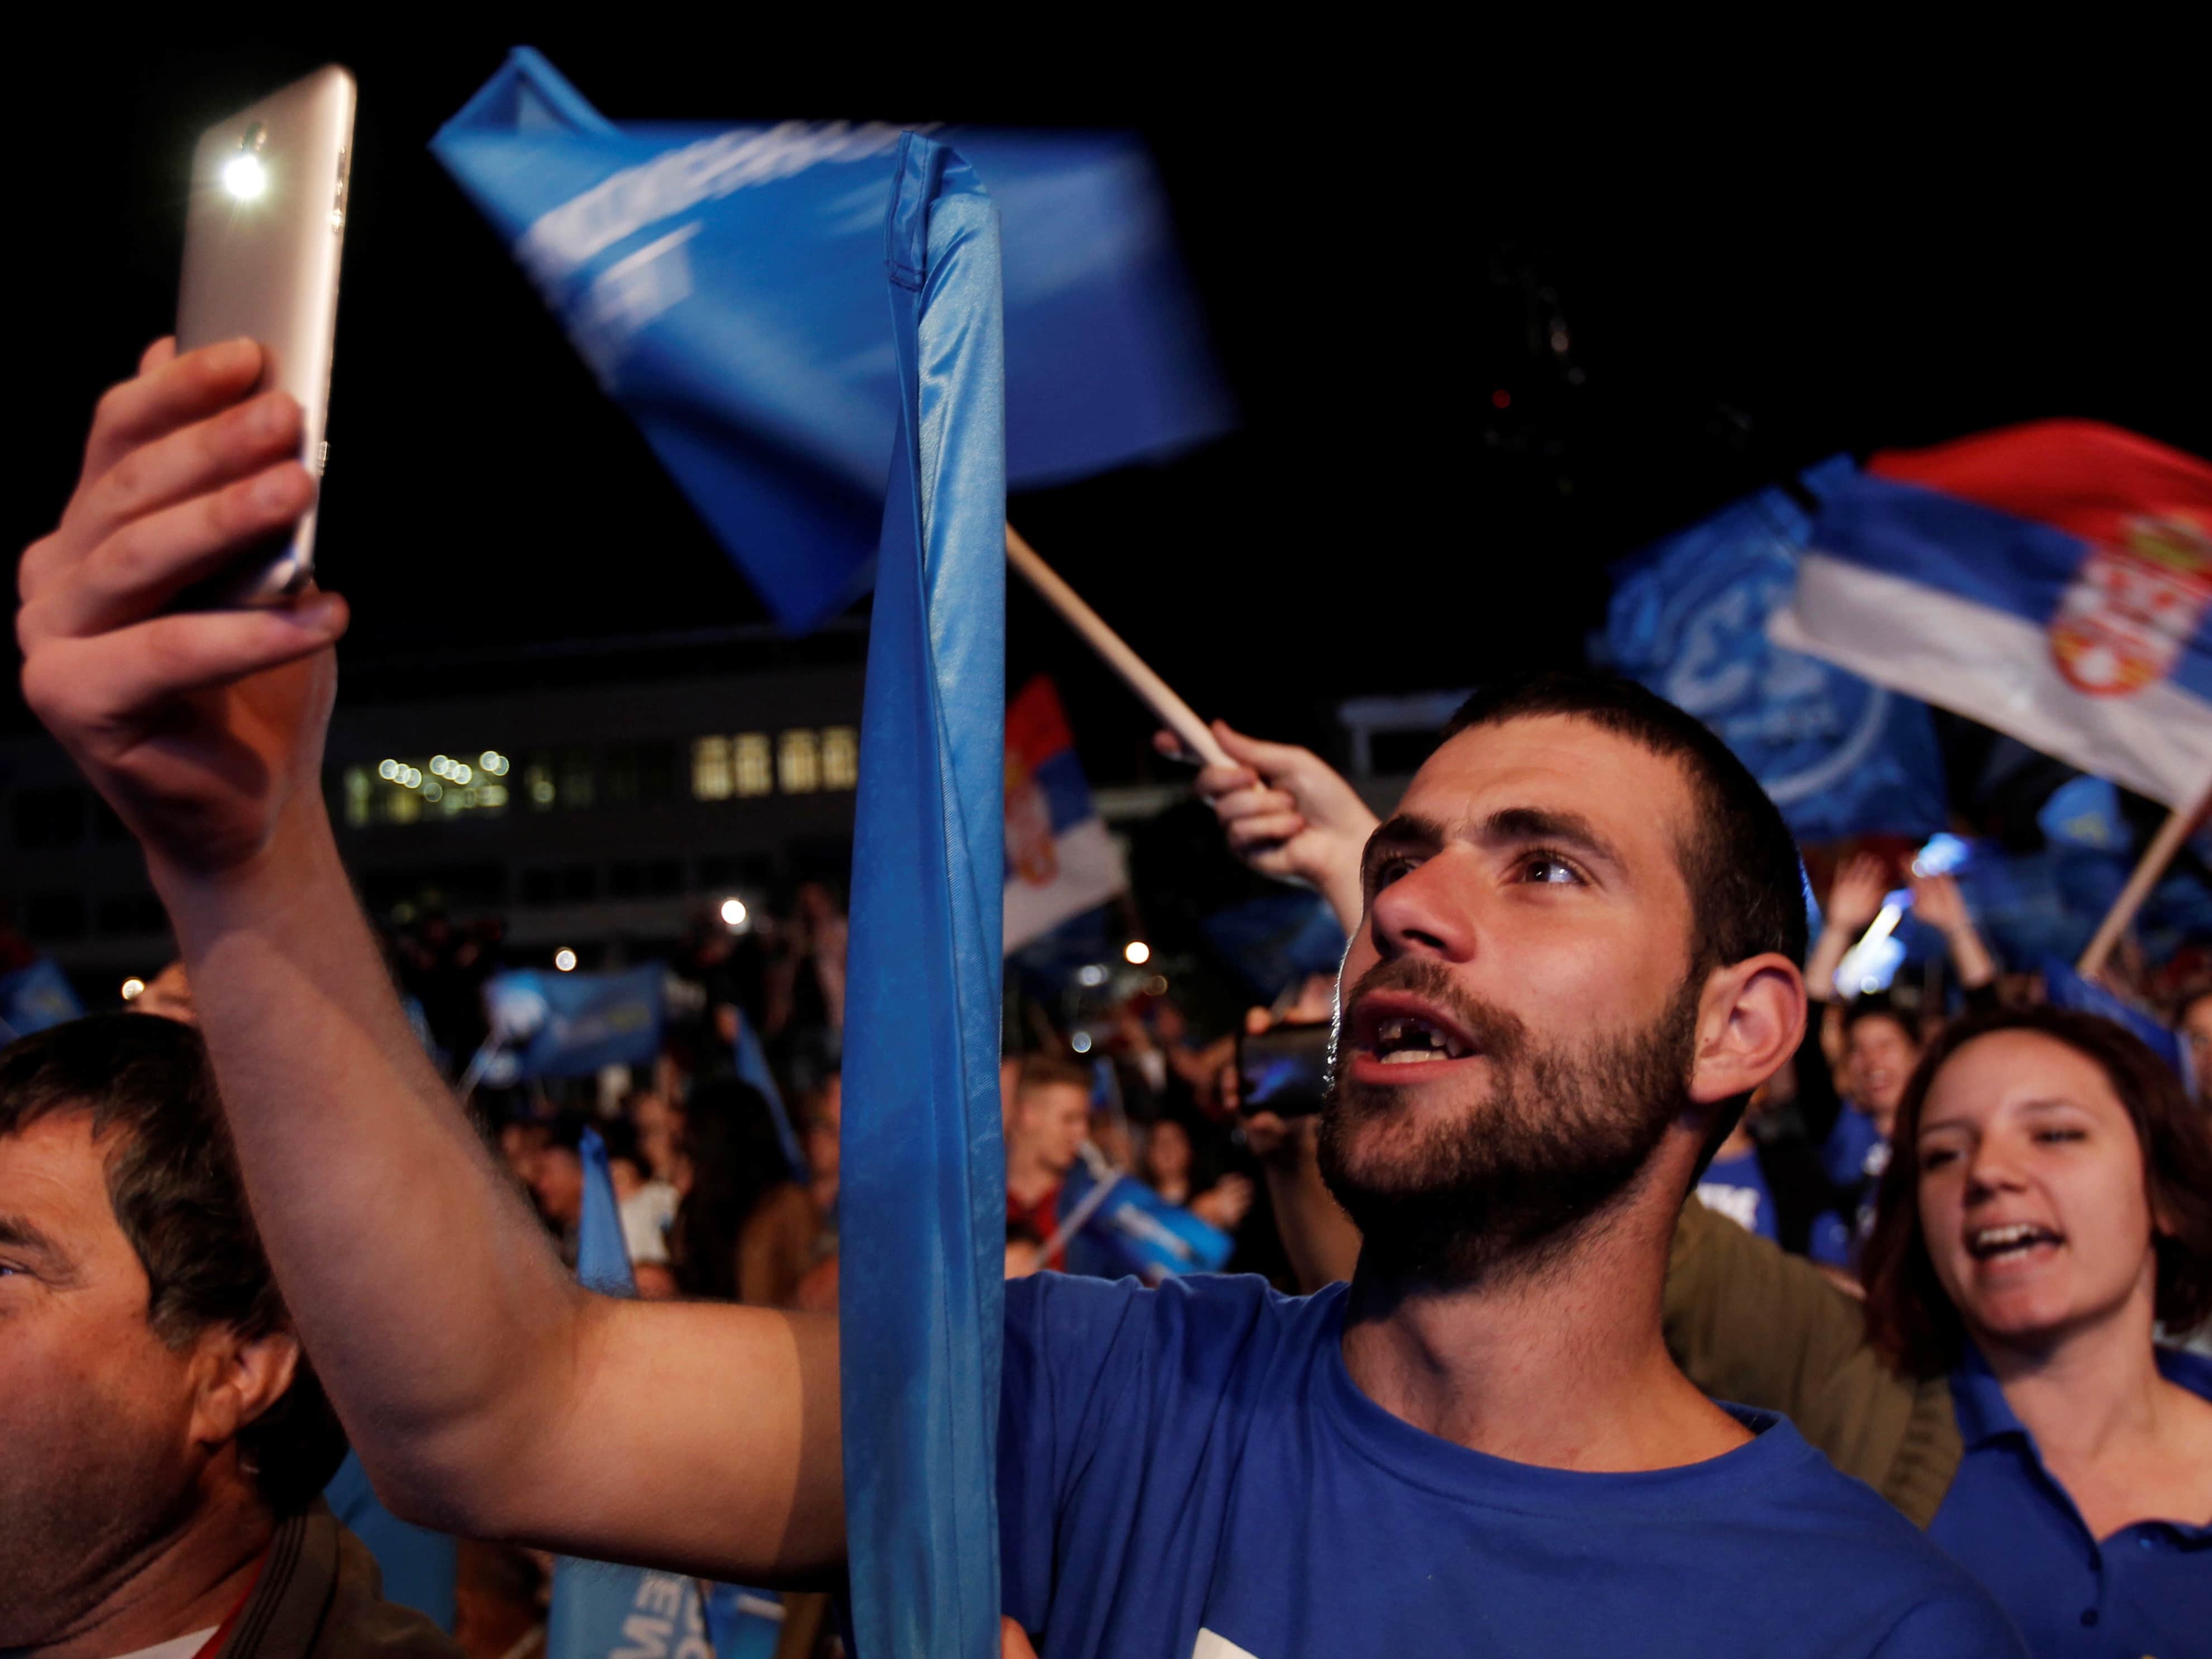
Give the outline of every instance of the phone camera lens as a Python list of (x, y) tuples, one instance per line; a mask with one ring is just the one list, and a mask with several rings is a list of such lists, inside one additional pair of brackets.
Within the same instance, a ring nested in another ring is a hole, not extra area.
[(239, 146), (241, 151), (258, 153), (264, 147), (266, 139), (266, 129), (264, 123), (256, 120), (249, 125), (241, 137)]

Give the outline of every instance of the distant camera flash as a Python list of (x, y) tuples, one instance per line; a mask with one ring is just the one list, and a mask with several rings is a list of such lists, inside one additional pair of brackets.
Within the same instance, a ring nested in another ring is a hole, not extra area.
[(241, 152), (226, 164), (222, 176), (225, 187), (235, 198), (240, 200), (250, 200), (262, 195), (267, 182), (266, 169), (258, 155)]

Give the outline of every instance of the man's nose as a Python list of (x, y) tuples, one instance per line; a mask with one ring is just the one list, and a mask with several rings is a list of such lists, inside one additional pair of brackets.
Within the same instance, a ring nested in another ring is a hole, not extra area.
[(1453, 962), (1472, 959), (1477, 936), (1472, 862), (1453, 849), (1431, 857), (1380, 890), (1370, 909), (1376, 948), (1382, 957), (1430, 956)]

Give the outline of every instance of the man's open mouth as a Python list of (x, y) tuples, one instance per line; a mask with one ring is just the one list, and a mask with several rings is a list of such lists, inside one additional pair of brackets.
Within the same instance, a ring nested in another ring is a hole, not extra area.
[(1475, 1042), (1437, 1012), (1424, 1010), (1413, 999), (1380, 992), (1363, 1000), (1355, 1008), (1352, 1019), (1353, 1047), (1383, 1065), (1407, 1066), (1465, 1059), (1479, 1052)]
[(2062, 1234), (2036, 1224), (2022, 1222), (1971, 1229), (1966, 1236), (1969, 1252), (1978, 1261), (2020, 1260), (2041, 1246), (2055, 1247), (2065, 1242)]

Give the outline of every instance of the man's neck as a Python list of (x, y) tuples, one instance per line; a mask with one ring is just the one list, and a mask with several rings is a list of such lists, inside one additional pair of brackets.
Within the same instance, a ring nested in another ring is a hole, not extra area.
[(1343, 1356), (1351, 1378), (1370, 1400), (1416, 1428), (1472, 1449), (1518, 1463), (1591, 1472), (1624, 1472), (1675, 1467), (1717, 1456), (1746, 1443), (1748, 1432), (1693, 1389), (1667, 1354), (1661, 1330), (1661, 1294), (1667, 1255), (1666, 1235), (1650, 1217), (1626, 1215), (1569, 1243), (1542, 1265), (1492, 1272), (1479, 1285), (1446, 1289), (1413, 1282), (1376, 1269), (1367, 1251), (1353, 1279), (1343, 1339)]
[(52, 1643), (17, 1650), (21, 1659), (111, 1659), (222, 1624), (246, 1595), (276, 1530), (273, 1517), (257, 1498), (237, 1493), (228, 1500), (204, 1503), (181, 1527), (151, 1547), (139, 1562)]
[(1032, 1155), (1018, 1149), (1009, 1158), (1007, 1181), (1009, 1194), (1024, 1206), (1033, 1206), (1061, 1184), (1066, 1171), (1049, 1169)]

